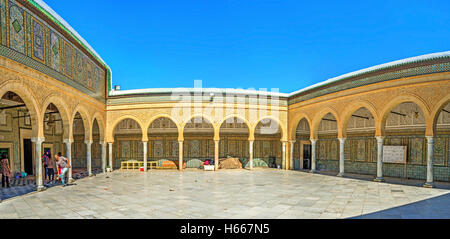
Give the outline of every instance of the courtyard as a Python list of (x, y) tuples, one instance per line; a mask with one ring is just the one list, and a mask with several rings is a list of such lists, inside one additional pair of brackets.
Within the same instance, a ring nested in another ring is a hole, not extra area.
[(0, 218), (89, 218), (143, 218), (164, 219), (168, 218), (197, 219), (245, 218), (260, 219), (272, 218), (276, 219), (345, 218), (450, 218), (450, 183), (437, 183), (434, 189), (420, 187), (421, 181), (388, 178), (386, 183), (377, 183), (361, 175), (347, 178), (343, 178), (324, 174), (313, 174), (302, 171), (291, 171), (271, 169), (256, 169), (252, 171), (246, 170), (222, 170), (215, 172), (206, 172), (199, 170), (186, 170), (181, 173), (175, 170), (152, 170), (146, 173), (134, 171), (119, 170), (111, 173), (98, 175), (77, 180), (75, 185), (66, 187), (56, 186), (39, 193), (34, 192), (8, 199), (0, 203)]

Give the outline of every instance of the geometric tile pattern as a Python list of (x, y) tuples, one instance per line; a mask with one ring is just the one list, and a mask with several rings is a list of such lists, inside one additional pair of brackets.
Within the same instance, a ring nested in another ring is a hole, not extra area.
[[(105, 72), (102, 67), (96, 64), (87, 56), (75, 47), (64, 37), (58, 32), (28, 9), (15, 0), (0, 0), (0, 16), (8, 16), (2, 18), (0, 22), (1, 36), (2, 40), (0, 45), (13, 51), (23, 57), (9, 57), (13, 54), (4, 51), (0, 51), (0, 55), (9, 58), (41, 72), (72, 86), (76, 84), (76, 88), (87, 94), (99, 99), (105, 99)], [(75, 51), (83, 60), (77, 75), (73, 75), (74, 71), (73, 56)], [(69, 46), (65, 49), (65, 43)], [(9, 31), (2, 31), (7, 28)]]

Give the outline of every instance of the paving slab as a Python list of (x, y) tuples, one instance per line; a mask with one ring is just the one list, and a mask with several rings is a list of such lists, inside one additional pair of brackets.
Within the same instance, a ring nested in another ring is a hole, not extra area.
[[(77, 180), (75, 185), (69, 187), (53, 186), (42, 192), (34, 192), (8, 198), (0, 203), (0, 218), (83, 218), (88, 219), (111, 218), (243, 218), (354, 218), (366, 219), (373, 218), (450, 218), (450, 183), (439, 183), (437, 188), (430, 189), (416, 186), (420, 183), (402, 180), (403, 184), (396, 182), (379, 183), (361, 178), (341, 178), (334, 175), (314, 174), (298, 171), (288, 171), (272, 169), (257, 169), (252, 171), (246, 170), (222, 170), (212, 173), (199, 170), (186, 170), (181, 173), (175, 170), (142, 172), (132, 171), (118, 171)], [(10, 192), (2, 192), (2, 198)]]

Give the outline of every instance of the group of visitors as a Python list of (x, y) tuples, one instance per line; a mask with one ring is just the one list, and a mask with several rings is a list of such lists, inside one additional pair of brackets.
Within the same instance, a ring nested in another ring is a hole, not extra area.
[[(69, 167), (70, 169), (70, 163), (68, 159), (62, 156), (61, 152), (57, 152), (59, 153), (55, 155), (56, 163), (57, 168), (58, 166), (58, 170), (57, 172), (58, 176), (56, 180), (61, 180), (63, 186), (66, 186), (66, 172), (67, 174)], [(47, 150), (43, 156), (43, 163), (45, 171), (45, 180), (49, 180), (46, 182), (51, 184), (55, 183), (55, 181), (54, 177), (55, 173), (54, 169), (55, 167), (55, 162), (52, 158), (51, 152)]]
[[(69, 160), (62, 156), (61, 152), (57, 152), (59, 153), (55, 155), (56, 163), (57, 168), (58, 166), (58, 176), (56, 180), (61, 180), (61, 182), (64, 187), (67, 185), (66, 180), (66, 174), (71, 166)], [(49, 180), (46, 182), (52, 184), (56, 182), (54, 177), (55, 173), (54, 169), (55, 167), (55, 162), (52, 158), (50, 151), (46, 151), (42, 157), (45, 171), (45, 180)], [(12, 173), (9, 164), (9, 158), (7, 153), (2, 153), (1, 157), (0, 162), (2, 177), (2, 187), (10, 187), (10, 178)]]

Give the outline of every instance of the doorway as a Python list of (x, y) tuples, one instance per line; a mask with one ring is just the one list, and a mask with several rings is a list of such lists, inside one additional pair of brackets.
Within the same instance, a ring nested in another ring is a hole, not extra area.
[(0, 157), (4, 154), (2, 153), (6, 153), (7, 156), (9, 160), (8, 162), (11, 168), (12, 163), (11, 160), (10, 151), (9, 153), (9, 148), (0, 148)]
[(311, 145), (304, 144), (303, 147), (303, 169), (311, 169), (311, 149), (312, 151)]
[(29, 175), (33, 175), (33, 159), (32, 144), (31, 139), (25, 139), (23, 140), (24, 156), (24, 168), (25, 172)]
[(52, 148), (48, 147), (44, 147), (43, 153), (45, 154), (48, 150), (49, 154), (53, 156)]

